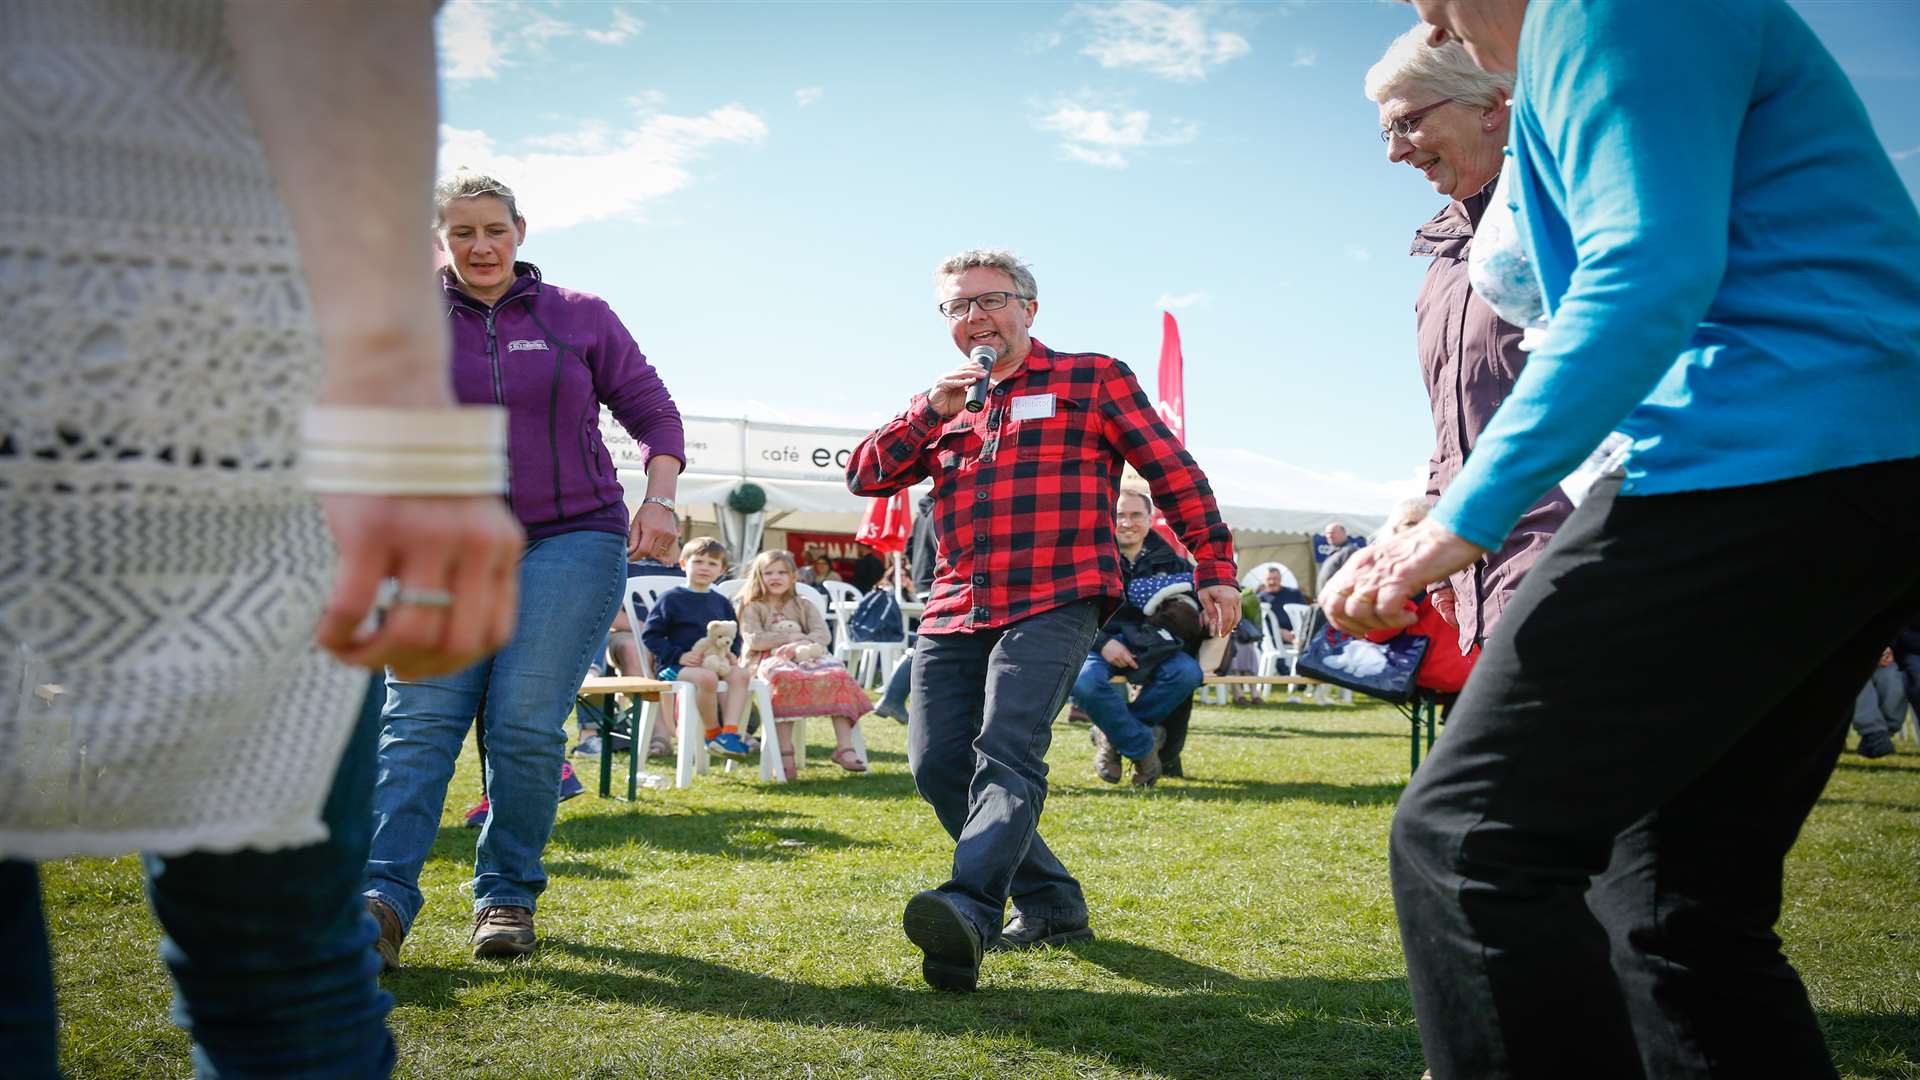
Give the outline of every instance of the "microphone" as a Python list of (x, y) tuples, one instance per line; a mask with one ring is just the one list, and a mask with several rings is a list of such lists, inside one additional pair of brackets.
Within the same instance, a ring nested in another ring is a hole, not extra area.
[(981, 377), (969, 390), (964, 407), (968, 413), (977, 413), (983, 410), (989, 385), (989, 375), (998, 358), (998, 352), (990, 346), (982, 345), (971, 350), (968, 357), (983, 368)]

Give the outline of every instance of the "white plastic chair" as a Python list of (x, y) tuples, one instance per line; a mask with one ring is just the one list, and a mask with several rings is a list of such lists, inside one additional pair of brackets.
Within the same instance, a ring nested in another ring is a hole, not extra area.
[(906, 618), (903, 609), (901, 620), (902, 640), (889, 642), (877, 641), (857, 641), (852, 638), (849, 628), (850, 618), (865, 595), (847, 583), (830, 581), (823, 584), (831, 599), (831, 607), (837, 615), (834, 652), (848, 667), (863, 688), (883, 687), (897, 665), (906, 655)]
[(833, 633), (832, 651), (844, 661), (847, 657), (848, 636), (846, 630), (847, 620), (857, 606), (862, 594), (850, 584), (838, 581), (827, 581), (814, 586), (824, 591), (828, 599), (828, 624)]
[[(1284, 642), (1281, 636), (1282, 629), (1279, 618), (1270, 608), (1262, 604), (1262, 624), (1263, 636), (1259, 647), (1257, 673), (1264, 677), (1282, 675), (1282, 667), (1286, 668), (1285, 675), (1294, 675), (1293, 663), (1297, 658), (1297, 648)], [(1262, 696), (1269, 696), (1273, 687), (1261, 686)], [(1288, 698), (1293, 699), (1294, 687), (1288, 685), (1286, 692)], [(1289, 618), (1294, 615), (1289, 611)]]
[[(674, 694), (678, 733), (675, 787), (690, 787), (694, 774), (708, 772), (710, 760), (704, 728), (697, 705), (694, 686), (676, 682)], [(662, 593), (685, 584), (685, 579), (658, 575), (637, 575), (629, 578), (622, 594), (622, 604), (637, 636), (645, 621), (636, 616), (636, 601), (644, 603), (648, 611), (655, 609)], [(786, 779), (776, 729), (769, 727), (763, 734), (760, 752), (762, 778), (782, 782)], [(643, 704), (639, 730), (633, 733), (632, 753), (647, 753), (656, 720), (654, 704), (650, 702)], [(748, 684), (764, 718), (773, 716), (770, 685), (756, 678)], [(644, 645), (640, 649), (643, 677), (654, 678), (653, 658)], [(722, 682), (717, 691), (724, 696), (727, 687)]]
[(745, 587), (745, 580), (736, 578), (715, 583), (712, 587), (714, 591), (718, 593), (732, 603), (741, 589)]

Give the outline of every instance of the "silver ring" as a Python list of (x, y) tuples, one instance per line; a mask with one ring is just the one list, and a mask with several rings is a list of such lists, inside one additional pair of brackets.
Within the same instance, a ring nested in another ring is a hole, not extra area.
[(453, 604), (452, 594), (445, 590), (437, 589), (415, 588), (402, 586), (395, 591), (392, 602), (394, 606), (407, 605), (434, 608), (450, 608)]

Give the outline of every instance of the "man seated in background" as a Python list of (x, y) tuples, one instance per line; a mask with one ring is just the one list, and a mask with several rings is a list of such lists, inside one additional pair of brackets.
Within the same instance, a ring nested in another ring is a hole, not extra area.
[[(1178, 646), (1159, 656), (1136, 655), (1141, 643), (1154, 633), (1142, 611), (1130, 601), (1119, 608), (1102, 627), (1073, 687), (1071, 700), (1091, 718), (1095, 774), (1106, 783), (1120, 782), (1122, 756), (1134, 762), (1133, 786), (1151, 786), (1163, 772), (1159, 752), (1167, 734), (1159, 724), (1203, 683), (1204, 675), (1196, 659)], [(1153, 508), (1145, 492), (1124, 488), (1116, 498), (1114, 535), (1120, 556), (1123, 583), (1154, 575), (1191, 573), (1193, 566), (1151, 529)], [(1142, 686), (1139, 696), (1131, 702), (1111, 680), (1117, 673)]]
[(1285, 610), (1285, 606), (1291, 604), (1308, 605), (1309, 601), (1301, 591), (1286, 585), (1282, 571), (1277, 566), (1268, 568), (1257, 594), (1258, 598), (1275, 616), (1281, 628), (1281, 641), (1292, 644), (1298, 628), (1293, 626), (1292, 620)]

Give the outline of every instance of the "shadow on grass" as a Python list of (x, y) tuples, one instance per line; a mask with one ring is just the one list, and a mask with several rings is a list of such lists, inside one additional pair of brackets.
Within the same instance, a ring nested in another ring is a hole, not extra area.
[(575, 877), (614, 881), (631, 880), (631, 874), (584, 861), (543, 857), (541, 864), (544, 870), (552, 877)]
[(1076, 957), (1157, 990), (1028, 989), (990, 984), (977, 995), (953, 995), (881, 984), (820, 985), (775, 978), (695, 958), (548, 938), (542, 948), (583, 959), (601, 970), (586, 972), (520, 962), (497, 969), (407, 967), (382, 980), (402, 1005), (454, 1008), (465, 990), (499, 979), (538, 983), (588, 999), (735, 1019), (801, 1025), (830, 1032), (835, 1027), (916, 1032), (960, 1038), (1019, 1039), (1033, 1046), (1100, 1060), (1126, 1071), (1187, 1080), (1229, 1077), (1418, 1075), (1421, 1057), (1405, 980), (1308, 978), (1250, 981), (1146, 947), (1115, 941), (1091, 942), (1071, 950)]
[(1854, 760), (1844, 757), (1837, 763), (1836, 768), (1843, 771), (1876, 772), (1920, 772), (1920, 755), (1909, 753), (1894, 757), (1878, 759), (1870, 762), (1865, 760)]
[[(556, 822), (551, 838), (558, 847), (580, 853), (637, 844), (661, 850), (693, 854), (725, 855), (736, 859), (783, 861), (798, 857), (811, 849), (853, 849), (885, 846), (808, 824), (811, 816), (773, 808), (745, 810), (683, 810), (642, 806), (620, 813), (564, 818)], [(472, 860), (475, 833), (442, 829), (429, 859)], [(629, 876), (584, 862), (547, 857), (543, 865), (556, 874), (621, 880)]]
[[(1406, 786), (1404, 782), (1351, 784), (1246, 780), (1181, 780), (1161, 781), (1147, 797), (1163, 800), (1224, 801), (1280, 801), (1305, 800), (1339, 806), (1395, 804)], [(1140, 798), (1144, 795), (1127, 785), (1075, 785), (1075, 794), (1122, 798)]]
[(1202, 734), (1208, 737), (1235, 739), (1280, 739), (1303, 738), (1342, 739), (1405, 739), (1405, 735), (1392, 732), (1341, 730), (1328, 730), (1280, 725), (1269, 728), (1245, 728), (1219, 727), (1211, 725), (1197, 725), (1192, 729), (1195, 734)]
[(1889, 1016), (1842, 1012), (1819, 1012), (1819, 1022), (1839, 1072), (1865, 1076), (1912, 1076), (1915, 1063), (1920, 1063), (1920, 1014)]

